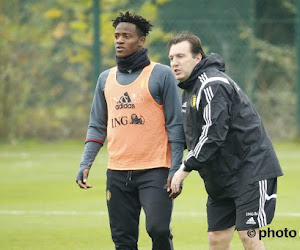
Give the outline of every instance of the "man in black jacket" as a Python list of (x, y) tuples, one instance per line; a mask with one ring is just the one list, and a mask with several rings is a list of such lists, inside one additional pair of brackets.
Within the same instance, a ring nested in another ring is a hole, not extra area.
[(168, 45), (170, 63), (174, 75), (179, 82), (179, 87), (183, 89), (182, 112), (184, 120), (184, 127), (187, 147), (189, 152), (184, 162), (174, 176), (172, 182), (172, 188), (174, 192), (180, 190), (180, 185), (192, 170), (198, 171), (203, 179), (208, 195), (207, 206), (208, 236), (210, 249), (229, 249), (234, 230), (238, 230), (240, 238), (244, 245), (245, 249), (265, 249), (264, 243), (258, 239), (258, 229), (271, 223), (274, 216), (277, 193), (277, 177), (283, 174), (270, 139), (255, 108), (241, 89), (230, 77), (225, 74), (225, 65), (221, 56), (214, 53), (207, 56), (203, 51), (200, 39), (196, 36), (188, 32), (184, 32), (171, 39)]

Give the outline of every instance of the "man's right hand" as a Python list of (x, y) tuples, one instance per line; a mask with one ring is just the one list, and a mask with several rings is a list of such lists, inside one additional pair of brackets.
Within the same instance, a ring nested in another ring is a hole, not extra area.
[(89, 169), (87, 168), (83, 169), (79, 169), (78, 178), (77, 176), (77, 181), (76, 181), (80, 188), (85, 189), (93, 188), (92, 187), (92, 185), (88, 185), (87, 182), (88, 177), (89, 173)]

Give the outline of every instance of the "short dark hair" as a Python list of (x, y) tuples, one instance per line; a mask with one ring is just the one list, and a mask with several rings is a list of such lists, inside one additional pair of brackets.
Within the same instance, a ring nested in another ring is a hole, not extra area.
[(113, 26), (116, 28), (119, 23), (124, 22), (128, 22), (136, 25), (137, 29), (140, 31), (140, 35), (143, 36), (147, 36), (151, 30), (151, 27), (153, 27), (149, 20), (147, 20), (141, 16), (139, 15), (133, 14), (128, 11), (124, 14), (120, 12), (119, 14), (121, 14), (113, 20)]
[(168, 43), (168, 50), (170, 50), (171, 46), (179, 43), (185, 41), (189, 42), (190, 44), (191, 51), (194, 56), (198, 54), (201, 54), (203, 59), (204, 57), (205, 59), (206, 55), (202, 47), (200, 38), (192, 33), (188, 31), (183, 31), (172, 38)]

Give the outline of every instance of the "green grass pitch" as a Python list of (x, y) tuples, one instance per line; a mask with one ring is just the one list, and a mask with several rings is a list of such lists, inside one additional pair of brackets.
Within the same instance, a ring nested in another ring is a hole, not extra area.
[[(0, 145), (1, 186), (0, 191), (0, 249), (11, 250), (25, 249), (32, 250), (48, 250), (52, 249), (75, 250), (83, 249), (88, 250), (96, 249), (109, 250), (114, 249), (110, 234), (106, 205), (106, 196), (105, 191), (107, 155), (105, 146), (99, 153), (90, 174), (89, 182), (94, 187), (89, 190), (78, 189), (75, 179), (83, 149), (83, 143), (70, 142), (46, 143), (28, 142), (16, 145)], [(276, 213), (272, 224), (263, 228), (273, 230), (280, 236), (280, 232), (295, 230), (297, 234), (295, 237), (273, 237), (265, 238), (264, 241), (268, 249), (277, 250), (291, 250), (300, 249), (300, 194), (300, 143), (294, 142), (274, 144), (285, 175), (278, 180), (278, 197)], [(202, 181), (197, 173), (193, 172), (185, 182), (183, 193), (175, 200), (172, 221), (172, 227), (174, 238), (174, 246), (176, 250), (197, 250), (208, 249), (208, 243), (206, 233), (207, 228), (205, 207), (206, 195)], [(139, 249), (143, 250), (151, 249), (151, 242), (145, 230), (144, 217), (142, 212), (140, 228)], [(231, 244), (233, 250), (243, 249), (236, 232)]]

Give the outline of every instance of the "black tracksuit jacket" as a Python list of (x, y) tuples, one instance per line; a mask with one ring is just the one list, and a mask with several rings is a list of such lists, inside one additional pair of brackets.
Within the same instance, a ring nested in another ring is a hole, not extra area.
[(204, 180), (208, 193), (215, 193), (234, 183), (250, 184), (260, 180), (274, 178), (283, 175), (282, 171), (270, 139), (263, 125), (261, 118), (248, 98), (242, 90), (230, 77), (225, 74), (225, 63), (220, 55), (213, 53), (202, 59), (196, 67), (187, 81), (179, 83), (179, 87), (184, 89), (182, 99), (182, 109), (188, 154), (184, 162), (185, 167), (185, 171), (197, 170)]

